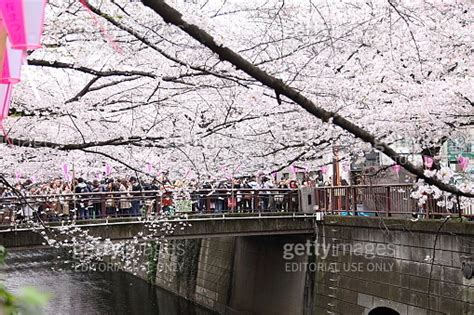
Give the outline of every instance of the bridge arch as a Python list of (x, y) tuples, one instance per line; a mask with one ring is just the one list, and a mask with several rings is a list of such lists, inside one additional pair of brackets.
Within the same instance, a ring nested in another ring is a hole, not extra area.
[(387, 307), (376, 307), (369, 312), (368, 315), (399, 315), (401, 314), (397, 311), (391, 308)]

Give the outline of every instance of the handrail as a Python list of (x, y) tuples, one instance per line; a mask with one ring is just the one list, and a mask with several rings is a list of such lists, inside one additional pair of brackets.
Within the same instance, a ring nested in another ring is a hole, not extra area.
[[(209, 189), (200, 188), (186, 191), (191, 194), (195, 194), (227, 192), (292, 192), (297, 191), (302, 188), (317, 189), (330, 190), (337, 189), (360, 188), (374, 188), (397, 187), (413, 187), (413, 184), (386, 184), (382, 185), (357, 185), (335, 186), (300, 187), (295, 189), (285, 188), (256, 188), (258, 189), (250, 188), (221, 188)], [(141, 189), (143, 190), (131, 191), (116, 191), (94, 192), (74, 193), (76, 192), (66, 193), (52, 193), (35, 195), (27, 194), (23, 194), (22, 197), (14, 196), (4, 197), (0, 197), (0, 200), (4, 199), (4, 200), (24, 198), (49, 198), (54, 197), (95, 196), (124, 195), (122, 194), (140, 195), (144, 194), (151, 195), (151, 194), (158, 195), (162, 195), (165, 193), (182, 193), (184, 190), (171, 189), (173, 190), (149, 190)]]
[(80, 219), (115, 217), (132, 217), (184, 212), (192, 214), (203, 214), (232, 212), (255, 213), (313, 213), (317, 211), (330, 214), (376, 216), (398, 216), (410, 217), (414, 213), (429, 218), (455, 214), (474, 218), (474, 207), (452, 211), (439, 204), (429, 196), (424, 205), (420, 206), (410, 197), (413, 184), (366, 185), (307, 187), (301, 189), (279, 188), (205, 188), (185, 190), (148, 190), (75, 193), (13, 196), (0, 198), (0, 210), (7, 209), (0, 212), (0, 224), (14, 220), (14, 217), (31, 217), (38, 216), (45, 220), (58, 220), (62, 218)]

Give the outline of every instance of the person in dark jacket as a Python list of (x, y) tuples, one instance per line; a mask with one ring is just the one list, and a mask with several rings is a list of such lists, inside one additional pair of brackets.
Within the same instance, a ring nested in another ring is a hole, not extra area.
[(80, 219), (89, 219), (90, 215), (90, 210), (88, 196), (84, 194), (91, 193), (90, 189), (85, 182), (83, 178), (78, 178), (74, 193), (78, 194), (78, 201), (79, 215)]

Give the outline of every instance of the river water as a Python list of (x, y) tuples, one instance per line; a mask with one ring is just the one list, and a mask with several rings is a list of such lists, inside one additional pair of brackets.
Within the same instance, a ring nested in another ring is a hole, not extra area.
[(49, 302), (43, 310), (43, 314), (79, 314), (83, 315), (96, 314), (159, 314), (166, 315), (181, 314), (210, 315), (211, 313), (185, 300), (155, 286), (149, 285), (146, 281), (124, 272), (77, 272), (67, 268), (59, 270), (57, 254), (53, 250), (41, 248), (13, 251), (9, 251), (5, 266), (1, 267), (0, 278), (5, 283), (7, 288), (14, 292), (18, 292), (22, 287), (29, 286), (35, 287), (42, 292), (47, 292), (51, 294)]

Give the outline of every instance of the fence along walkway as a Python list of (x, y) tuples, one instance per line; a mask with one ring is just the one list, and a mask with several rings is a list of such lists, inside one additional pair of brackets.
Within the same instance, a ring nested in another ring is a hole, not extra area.
[(65, 219), (93, 219), (107, 217), (122, 217), (153, 215), (164, 213), (172, 214), (181, 212), (205, 214), (268, 212), (310, 212), (321, 211), (327, 213), (345, 215), (411, 217), (414, 212), (428, 218), (450, 215), (462, 215), (474, 218), (474, 208), (449, 210), (438, 205), (436, 200), (430, 199), (421, 207), (410, 196), (413, 185), (400, 185), (348, 186), (302, 188), (298, 190), (286, 189), (205, 189), (193, 191), (188, 194), (177, 191), (152, 191), (112, 192), (48, 195), (31, 195), (0, 198), (0, 224), (8, 224), (23, 217), (39, 217), (43, 220), (50, 221)]
[[(441, 216), (456, 215), (474, 217), (474, 208), (472, 204), (467, 209), (459, 208), (455, 204), (455, 208), (449, 210), (444, 206), (437, 205), (439, 201), (429, 197), (424, 205), (418, 205), (418, 201), (410, 197), (413, 187), (411, 184), (395, 184), (393, 185), (371, 185), (343, 186), (308, 188), (301, 190), (301, 207), (307, 211), (321, 211), (331, 213), (344, 215), (381, 216), (406, 217), (411, 216), (416, 213), (427, 218), (433, 218)], [(308, 209), (311, 205), (312, 209)]]
[(255, 189), (203, 189), (192, 191), (188, 194), (178, 191), (147, 191), (80, 193), (40, 195), (31, 195), (0, 198), (0, 223), (7, 224), (16, 218), (39, 216), (44, 221), (67, 219), (91, 219), (107, 217), (123, 217), (153, 215), (165, 213), (172, 214), (181, 212), (207, 214), (229, 212), (298, 212), (298, 190), (286, 189), (267, 189), (263, 190)]

